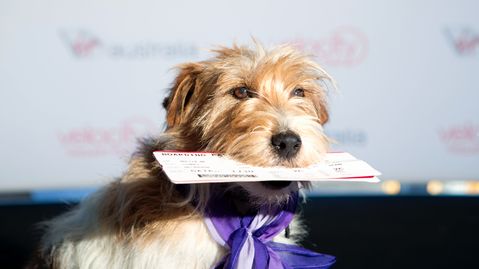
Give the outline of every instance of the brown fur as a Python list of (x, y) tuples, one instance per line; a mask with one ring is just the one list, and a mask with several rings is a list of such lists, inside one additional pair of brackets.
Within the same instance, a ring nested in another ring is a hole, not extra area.
[[(212, 60), (181, 65), (168, 99), (166, 136), (171, 136), (164, 142), (152, 141), (143, 141), (143, 148), (131, 160), (129, 169), (120, 181), (113, 183), (109, 189), (103, 212), (106, 225), (114, 224), (121, 235), (147, 235), (168, 224), (168, 220), (191, 214), (193, 209), (189, 204), (178, 206), (184, 198), (178, 193), (162, 172), (161, 168), (153, 158), (152, 151), (165, 149), (224, 152), (243, 162), (264, 166), (280, 164), (294, 166), (306, 166), (318, 160), (308, 159), (287, 163), (276, 160), (273, 152), (259, 154), (252, 149), (258, 144), (255, 140), (264, 135), (247, 136), (259, 127), (267, 129), (265, 138), (269, 141), (271, 134), (279, 131), (277, 120), (269, 111), (283, 107), (289, 114), (308, 115), (314, 116), (323, 125), (328, 119), (324, 91), (318, 82), (328, 77), (322, 69), (303, 55), (288, 47), (281, 47), (269, 53), (260, 48), (255, 52), (245, 47), (235, 47), (216, 50), (217, 57)], [(256, 91), (260, 97), (255, 100), (239, 101), (232, 97), (229, 91), (240, 86), (245, 86)], [(306, 97), (292, 103), (290, 92), (297, 87), (304, 88)], [(241, 147), (237, 147), (229, 141), (239, 141)]]
[[(181, 65), (169, 96), (164, 103), (167, 110), (167, 128), (165, 133), (156, 138), (142, 140), (140, 150), (134, 154), (124, 175), (104, 189), (101, 198), (99, 231), (108, 232), (121, 242), (142, 241), (145, 245), (154, 238), (163, 238), (176, 232), (178, 222), (201, 218), (201, 213), (208, 199), (209, 192), (215, 187), (233, 198), (245, 196), (255, 203), (266, 203), (284, 200), (290, 193), (271, 193), (263, 197), (254, 191), (257, 185), (219, 184), (190, 185), (182, 189), (174, 186), (167, 178), (153, 157), (153, 150), (213, 151), (225, 153), (235, 159), (252, 165), (302, 167), (319, 161), (327, 149), (328, 141), (321, 128), (328, 119), (326, 94), (321, 81), (330, 79), (329, 74), (303, 54), (287, 46), (279, 47), (268, 51), (257, 45), (255, 50), (244, 47), (221, 48), (215, 51), (216, 57), (206, 61)], [(288, 160), (280, 159), (271, 147), (271, 135), (293, 128), (301, 137), (304, 145), (296, 158)], [(231, 90), (240, 87), (247, 87), (255, 96), (240, 100), (232, 95)], [(55, 254), (55, 246), (51, 249), (43, 249), (43, 253), (54, 252), (49, 262), (52, 267)], [(292, 92), (298, 88), (304, 89), (304, 97), (293, 96)], [(196, 200), (196, 208), (191, 204)]]

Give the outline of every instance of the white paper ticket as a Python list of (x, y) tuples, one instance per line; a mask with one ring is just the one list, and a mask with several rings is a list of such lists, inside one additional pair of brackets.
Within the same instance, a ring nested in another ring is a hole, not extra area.
[(327, 153), (323, 161), (305, 168), (265, 167), (258, 167), (245, 164), (232, 160), (221, 154), (216, 153), (196, 152), (162, 151), (155, 151), (154, 155), (171, 181), (176, 184), (209, 183), (258, 181), (330, 181), (379, 182), (378, 177), (381, 173), (362, 160), (357, 159), (349, 153), (342, 152), (334, 153)]

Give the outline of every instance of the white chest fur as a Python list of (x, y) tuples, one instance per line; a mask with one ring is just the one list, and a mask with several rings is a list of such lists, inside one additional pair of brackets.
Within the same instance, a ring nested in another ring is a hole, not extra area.
[(225, 250), (212, 239), (201, 217), (196, 217), (180, 220), (169, 221), (166, 228), (159, 225), (158, 229), (167, 229), (169, 233), (160, 232), (149, 235), (147, 239), (120, 239), (115, 235), (113, 230), (98, 227), (98, 216), (97, 211), (99, 198), (92, 197), (87, 201), (83, 202), (80, 207), (50, 222), (48, 230), (43, 243), (44, 249), (49, 249), (54, 245), (54, 262), (61, 268), (180, 268), (211, 268), (224, 254)]

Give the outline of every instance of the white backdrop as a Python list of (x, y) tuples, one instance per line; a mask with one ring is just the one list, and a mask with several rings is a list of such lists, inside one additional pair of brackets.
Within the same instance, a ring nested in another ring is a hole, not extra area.
[(479, 172), (479, 2), (462, 0), (434, 1), (353, 1), (153, 1), (139, 0), (51, 1), (0, 0), (0, 191), (95, 186), (102, 184), (121, 174), (129, 155), (133, 151), (136, 137), (161, 131), (165, 115), (160, 105), (175, 72), (170, 69), (177, 63), (206, 59), (213, 45), (230, 45), (234, 42), (251, 44), (251, 35), (267, 45), (289, 42), (314, 55), (339, 83), (339, 93), (330, 95), (331, 120), (326, 131), (339, 142), (334, 148), (351, 152), (383, 172), (383, 178), (407, 181), (478, 179)]

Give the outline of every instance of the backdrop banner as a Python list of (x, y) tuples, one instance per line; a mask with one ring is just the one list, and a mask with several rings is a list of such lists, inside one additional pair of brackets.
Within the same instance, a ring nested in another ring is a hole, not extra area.
[(218, 45), (252, 44), (252, 36), (267, 46), (289, 43), (312, 55), (338, 81), (339, 91), (330, 90), (329, 97), (331, 117), (325, 131), (337, 141), (333, 149), (349, 152), (383, 172), (382, 179), (393, 179), (406, 182), (431, 180), (462, 180), (479, 179), (479, 2), (471, 0), (423, 1), (352, 1), (277, 1), (155, 1), (139, 0), (107, 1), (19, 1), (7, 0), (0, 3), (0, 191), (61, 188), (94, 187), (110, 181), (124, 171), (129, 155), (134, 151), (137, 137), (162, 132), (165, 115), (161, 103), (175, 75), (174, 66), (184, 62), (202, 60), (211, 56), (210, 49)]

